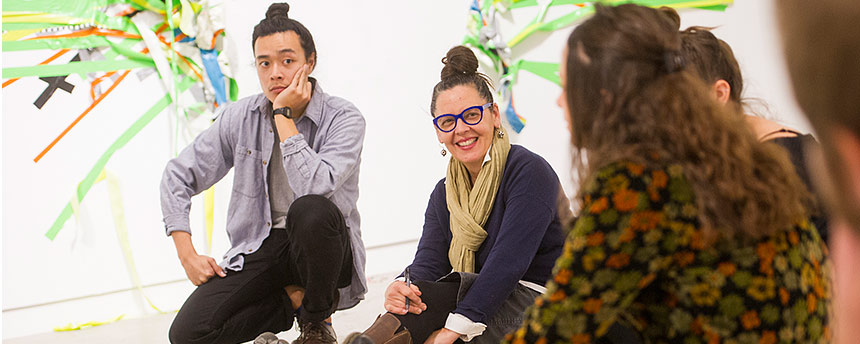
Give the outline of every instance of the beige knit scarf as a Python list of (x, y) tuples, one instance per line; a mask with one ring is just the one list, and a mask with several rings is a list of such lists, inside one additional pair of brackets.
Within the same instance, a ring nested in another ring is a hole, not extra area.
[[(493, 142), (489, 152), (490, 160), (484, 162), (473, 187), (471, 183), (470, 175), (465, 165), (452, 157), (448, 167), (446, 179), (446, 198), (448, 209), (450, 213), (450, 226), (453, 237), (449, 249), (448, 256), (454, 271), (463, 272), (475, 272), (475, 252), (479, 249), (487, 234), (483, 228), (493, 207), (494, 201), (499, 188), (508, 154), (511, 146), (506, 134), (503, 128), (498, 128), (493, 136)], [(504, 133), (500, 139), (498, 132)]]

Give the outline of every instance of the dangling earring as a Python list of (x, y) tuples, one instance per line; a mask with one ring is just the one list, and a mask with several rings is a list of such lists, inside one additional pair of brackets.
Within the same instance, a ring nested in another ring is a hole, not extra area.
[(445, 148), (444, 144), (440, 142), (440, 146), (442, 147), (440, 153), (443, 157), (447, 155), (447, 150)]
[(505, 133), (503, 132), (501, 128), (497, 128), (497, 135), (499, 139), (505, 138), (504, 137)]

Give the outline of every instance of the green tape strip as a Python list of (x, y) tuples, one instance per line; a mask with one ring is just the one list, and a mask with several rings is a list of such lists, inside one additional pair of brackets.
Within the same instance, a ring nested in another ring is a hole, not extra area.
[[(537, 0), (525, 0), (521, 1), (516, 1), (508, 8), (513, 9), (524, 8), (529, 7), (538, 6)], [(574, 5), (581, 4), (584, 2), (581, 0), (556, 0), (549, 6), (568, 5)]]
[(23, 12), (38, 13), (48, 11), (52, 13), (56, 13), (84, 18), (91, 16), (92, 13), (112, 3), (122, 3), (125, 1), (109, 0), (65, 0), (61, 1), (51, 0), (28, 0), (22, 1), (4, 1), (2, 4), (2, 11), (6, 14), (17, 12)]
[(140, 68), (150, 68), (156, 66), (151, 59), (147, 60), (129, 59), (128, 60), (71, 62), (63, 65), (41, 65), (26, 67), (11, 67), (2, 69), (2, 78), (6, 79), (33, 76), (37, 76), (42, 77), (67, 75), (77, 73), (104, 72)]
[[(165, 95), (126, 130), (102, 155), (98, 160), (95, 165), (78, 185), (76, 193), (76, 199), (80, 202), (88, 192), (114, 153), (125, 145), (171, 103), (171, 96)], [(72, 206), (70, 201), (65, 207), (45, 235), (49, 240), (53, 240), (72, 214)], [(183, 92), (189, 88), (194, 82), (191, 78), (184, 78), (177, 86), (179, 92)]]
[(540, 62), (528, 61), (521, 60), (518, 64), (519, 64), (519, 69), (522, 70), (528, 71), (541, 77), (560, 86), (561, 86), (561, 82), (560, 77), (558, 73), (559, 69), (559, 64), (557, 63)]
[(238, 95), (239, 91), (237, 82), (234, 78), (229, 78), (230, 82), (230, 96), (231, 101), (235, 101), (238, 99)]
[(106, 37), (91, 35), (91, 36), (67, 38), (45, 39), (37, 39), (18, 41), (3, 41), (2, 48), (3, 52), (14, 51), (39, 50), (79, 49), (87, 49), (108, 46), (112, 44)]
[(2, 30), (6, 32), (20, 30), (39, 29), (43, 29), (57, 27), (67, 26), (70, 24), (62, 24), (40, 23), (8, 23), (4, 22), (2, 25)]

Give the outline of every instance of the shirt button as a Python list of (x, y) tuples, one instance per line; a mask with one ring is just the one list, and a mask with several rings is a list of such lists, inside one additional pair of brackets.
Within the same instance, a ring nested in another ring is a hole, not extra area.
[(253, 251), (252, 249), (248, 249), (248, 251), (249, 253)]
[(267, 163), (267, 161), (265, 160), (263, 160), (263, 165), (266, 165)]
[(269, 222), (267, 222), (266, 225), (270, 227), (271, 227), (271, 223)]
[(249, 150), (247, 150), (247, 154), (250, 155), (251, 153), (251, 151)]
[(274, 131), (271, 129), (267, 130), (271, 133)]

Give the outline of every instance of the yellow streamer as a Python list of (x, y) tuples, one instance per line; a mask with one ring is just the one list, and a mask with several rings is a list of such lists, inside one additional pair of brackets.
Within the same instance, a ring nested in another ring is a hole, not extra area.
[(20, 39), (43, 30), (41, 29), (25, 29), (21, 30), (12, 30), (2, 34), (2, 41), (16, 41)]
[(212, 241), (212, 237), (214, 225), (214, 185), (204, 192), (205, 223), (205, 232), (206, 244), (205, 251), (206, 255), (211, 255)]
[(72, 25), (88, 23), (88, 21), (78, 18), (61, 15), (46, 13), (10, 12), (12, 13), (3, 13), (2, 18), (2, 23), (42, 23), (65, 24)]
[[(104, 181), (107, 181), (108, 194), (111, 206), (111, 210), (117, 237), (124, 256), (129, 274), (136, 289), (152, 309), (161, 314), (170, 313), (161, 310), (150, 300), (144, 291), (134, 261), (129, 238), (119, 182), (115, 175), (103, 169), (95, 181), (94, 184)], [(70, 323), (66, 325), (55, 327), (53, 331), (68, 331), (79, 330), (90, 327), (102, 325), (118, 321), (126, 315), (124, 314), (111, 320), (103, 321), (91, 321), (75, 325)], [(80, 204), (74, 196), (70, 202), (77, 223), (79, 218), (80, 208)]]
[(165, 12), (164, 10), (158, 9), (154, 7), (145, 0), (130, 0), (134, 3), (146, 9), (160, 14), (164, 14)]
[(112, 319), (105, 321), (93, 321), (82, 323), (75, 325), (71, 323), (67, 324), (68, 325), (54, 327), (53, 330), (58, 332), (79, 330), (91, 327), (103, 325), (111, 323), (118, 321), (123, 318), (126, 314), (122, 314)]
[(103, 180), (107, 180), (107, 185), (109, 198), (111, 205), (111, 210), (118, 239), (127, 263), (128, 270), (135, 288), (140, 292), (142, 297), (146, 300), (150, 307), (159, 313), (167, 313), (157, 308), (144, 292), (135, 264), (128, 236), (126, 221), (119, 182), (116, 176), (109, 172), (103, 169), (95, 183), (97, 183)]

